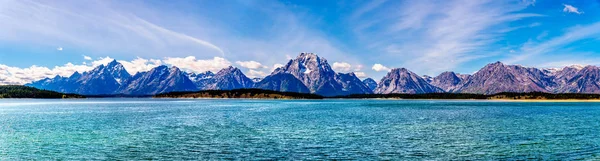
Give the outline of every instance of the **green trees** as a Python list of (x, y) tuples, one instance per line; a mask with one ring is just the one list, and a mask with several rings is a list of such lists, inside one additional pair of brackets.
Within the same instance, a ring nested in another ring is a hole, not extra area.
[(36, 88), (24, 86), (16, 85), (0, 85), (0, 98), (83, 98), (83, 96), (74, 94), (65, 94), (57, 92), (45, 90), (41, 90)]

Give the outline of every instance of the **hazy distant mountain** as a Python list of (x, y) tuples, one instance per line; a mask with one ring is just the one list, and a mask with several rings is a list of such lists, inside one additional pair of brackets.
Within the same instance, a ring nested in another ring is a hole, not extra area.
[(72, 87), (72, 85), (67, 84), (69, 79), (64, 77), (58, 76), (58, 75), (53, 78), (45, 78), (41, 80), (35, 81), (31, 83), (25, 84), (25, 86), (34, 87), (40, 89), (50, 90), (60, 92), (68, 92), (74, 90), (70, 87)]
[(434, 78), (428, 75), (424, 75), (422, 76), (421, 76), (426, 82), (431, 83), (432, 82)]
[(374, 92), (365, 84), (353, 73), (337, 73), (336, 78), (337, 82), (342, 85), (344, 93), (343, 95), (356, 94), (371, 94)]
[(227, 68), (225, 68), (221, 70), (216, 74), (215, 74), (213, 78), (214, 80), (213, 84), (207, 85), (206, 89), (221, 90), (239, 89), (246, 88), (252, 88), (254, 84), (254, 82), (244, 74), (239, 69), (235, 67), (230, 66)]
[(255, 84), (254, 88), (264, 89), (269, 90), (285, 92), (311, 93), (310, 92), (310, 90), (299, 80), (294, 76), (292, 74), (286, 73), (278, 73), (276, 74), (267, 76), (259, 82)]
[(546, 75), (543, 71), (535, 68), (529, 68), (517, 65), (506, 65), (500, 62), (496, 62), (485, 66), (474, 74), (467, 80), (464, 83), (457, 91), (461, 93), (472, 93), (493, 94), (501, 92), (551, 92), (552, 88), (555, 84), (550, 76)]
[(406, 93), (410, 94), (427, 93), (437, 93), (444, 92), (443, 90), (430, 84), (426, 81), (420, 76), (404, 68), (395, 68), (390, 71), (384, 78), (382, 78), (374, 92), (381, 94), (398, 93)]
[(215, 82), (213, 78), (215, 74), (214, 73), (210, 71), (206, 71), (206, 72), (195, 74), (197, 73), (187, 73), (188, 78), (195, 84), (198, 89), (207, 89), (209, 85), (214, 84), (214, 82)]
[(431, 79), (430, 84), (440, 88), (447, 92), (453, 92), (456, 88), (460, 87), (460, 86), (463, 81), (463, 79), (453, 72), (444, 72), (439, 75)]
[(115, 60), (114, 60), (106, 65), (100, 65), (88, 72), (81, 74), (77, 72), (68, 78), (56, 76), (54, 79), (45, 79), (27, 84), (25, 85), (42, 89), (46, 89), (66, 93), (74, 93), (86, 95), (113, 94), (115, 94), (116, 90), (121, 86), (121, 82), (131, 77), (122, 65)]
[(252, 81), (255, 83), (257, 83), (263, 80), (265, 78), (252, 78)]
[(176, 91), (194, 91), (198, 90), (195, 84), (189, 79), (187, 74), (183, 72), (178, 68), (174, 66), (170, 68), (166, 66), (162, 65), (154, 68), (147, 72), (142, 72), (135, 75), (130, 79), (126, 81), (128, 85), (125, 85), (120, 88), (118, 93), (133, 95), (142, 95), (155, 94)]
[(375, 90), (377, 86), (377, 82), (371, 78), (367, 78), (363, 80), (363, 83), (372, 91), (374, 91)]

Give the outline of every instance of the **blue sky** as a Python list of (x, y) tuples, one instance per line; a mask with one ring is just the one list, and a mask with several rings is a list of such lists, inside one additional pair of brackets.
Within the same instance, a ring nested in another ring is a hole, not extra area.
[(281, 1), (269, 0), (253, 1), (249, 0), (209, 1), (111, 1), (107, 0), (93, 1), (59, 0), (36, 1), (22, 0), (0, 0), (0, 84), (19, 84), (49, 76), (58, 75), (68, 76), (75, 71), (89, 70), (94, 66), (116, 59), (123, 63), (130, 73), (148, 70), (158, 65), (174, 65), (189, 71), (200, 72), (209, 70), (214, 71), (230, 65), (240, 67), (249, 77), (262, 77), (301, 52), (312, 52), (326, 58), (338, 72), (355, 72), (364, 77), (379, 79), (391, 68), (404, 67), (419, 74), (436, 75), (444, 71), (455, 71), (461, 73), (472, 73), (486, 64), (497, 61), (535, 67), (560, 67), (575, 64), (600, 65), (600, 2), (596, 0), (517, 0), (513, 1), (483, 0), (405, 1), (393, 0), (341, 1)]

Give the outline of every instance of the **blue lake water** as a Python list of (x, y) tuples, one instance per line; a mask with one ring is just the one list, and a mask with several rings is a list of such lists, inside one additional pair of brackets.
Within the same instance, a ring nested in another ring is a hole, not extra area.
[(48, 159), (81, 160), (99, 159), (104, 160), (131, 160), (148, 159), (171, 160), (240, 159), (252, 160), (265, 159), (346, 159), (369, 160), (375, 159), (410, 160), (520, 160), (524, 159), (571, 160), (575, 159), (600, 160), (600, 103), (550, 103), (459, 101), (397, 100), (238, 100), (138, 99), (89, 99), (55, 100), (5, 99), (0, 101), (0, 160), (44, 160)]

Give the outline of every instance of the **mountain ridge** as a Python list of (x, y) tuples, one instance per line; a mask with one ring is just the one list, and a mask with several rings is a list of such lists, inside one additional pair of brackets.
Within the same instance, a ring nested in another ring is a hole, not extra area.
[(270, 75), (263, 78), (248, 78), (239, 68), (231, 66), (222, 69), (216, 73), (208, 71), (197, 73), (185, 72), (174, 66), (159, 66), (147, 71), (130, 75), (119, 61), (114, 60), (105, 65), (103, 64), (83, 73), (75, 72), (69, 77), (56, 76), (51, 78), (45, 78), (26, 84), (26, 86), (66, 93), (75, 93), (85, 95), (112, 95), (116, 94), (149, 95), (160, 93), (179, 91), (222, 90), (257, 88), (274, 91), (319, 94), (327, 97), (360, 94), (381, 94), (404, 93), (410, 94), (431, 93), (459, 93), (492, 94), (504, 92), (534, 92), (557, 93), (600, 93), (600, 68), (596, 66), (569, 66), (561, 68), (554, 68), (542, 69), (517, 65), (507, 65), (501, 62), (496, 62), (488, 64), (473, 74), (460, 74), (450, 71), (444, 72), (434, 77), (428, 76), (420, 76), (405, 68), (395, 68), (391, 70), (378, 82), (370, 78), (360, 79), (353, 73), (339, 73), (333, 70), (326, 59), (312, 53), (301, 53), (295, 58), (290, 60), (283, 66), (273, 70)]

